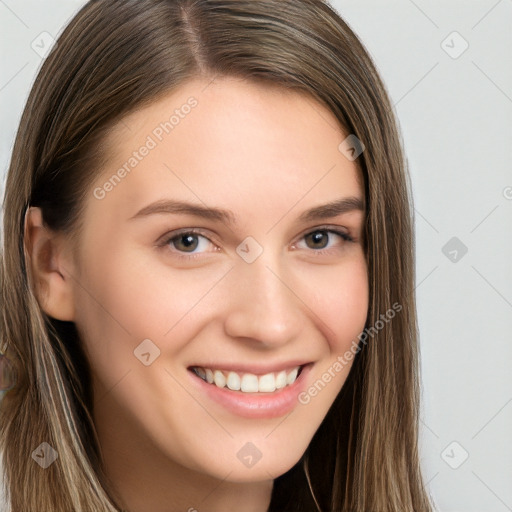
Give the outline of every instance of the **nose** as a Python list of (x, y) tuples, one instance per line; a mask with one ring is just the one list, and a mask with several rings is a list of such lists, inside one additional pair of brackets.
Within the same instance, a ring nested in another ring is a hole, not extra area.
[(277, 266), (261, 255), (255, 262), (249, 264), (243, 261), (238, 262), (230, 273), (227, 294), (224, 328), (227, 335), (234, 338), (240, 338), (251, 339), (256, 348), (275, 348), (296, 339), (303, 330), (306, 318), (305, 313), (305, 306), (298, 295), (289, 273), (284, 271), (276, 271)]

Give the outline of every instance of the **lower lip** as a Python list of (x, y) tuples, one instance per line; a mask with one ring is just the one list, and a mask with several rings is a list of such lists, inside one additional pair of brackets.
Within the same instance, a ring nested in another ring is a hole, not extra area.
[(203, 380), (192, 371), (188, 371), (195, 385), (211, 399), (238, 416), (255, 419), (256, 418), (274, 418), (282, 416), (292, 411), (298, 404), (298, 396), (305, 387), (306, 377), (312, 366), (312, 362), (303, 367), (301, 372), (293, 384), (271, 393), (246, 393), (239, 391), (233, 391), (226, 387), (220, 388), (213, 384), (208, 383)]

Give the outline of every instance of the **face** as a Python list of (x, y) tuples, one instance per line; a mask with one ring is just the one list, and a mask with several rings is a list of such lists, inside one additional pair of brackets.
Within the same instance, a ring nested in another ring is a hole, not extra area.
[(364, 212), (357, 204), (365, 200), (356, 164), (345, 157), (337, 148), (346, 136), (328, 109), (304, 95), (224, 77), (213, 82), (191, 81), (163, 99), (125, 118), (108, 136), (109, 160), (87, 197), (77, 259), (71, 264), (75, 318), (92, 370), (94, 393), (94, 418), (105, 453), (114, 445), (117, 455), (169, 465), (236, 482), (264, 480), (283, 474), (299, 460), (346, 380), (353, 360), (344, 356), (364, 328), (368, 304), (368, 283), (362, 236)]

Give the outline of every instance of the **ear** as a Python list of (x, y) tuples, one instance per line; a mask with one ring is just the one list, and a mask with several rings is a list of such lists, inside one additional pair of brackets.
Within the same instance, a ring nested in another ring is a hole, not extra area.
[(64, 240), (48, 228), (43, 221), (41, 208), (31, 206), (27, 211), (25, 217), (24, 234), (25, 252), (29, 269), (33, 278), (34, 292), (41, 307), (46, 314), (58, 320), (67, 321), (74, 321), (74, 307), (72, 278), (67, 270), (72, 266), (64, 259)]

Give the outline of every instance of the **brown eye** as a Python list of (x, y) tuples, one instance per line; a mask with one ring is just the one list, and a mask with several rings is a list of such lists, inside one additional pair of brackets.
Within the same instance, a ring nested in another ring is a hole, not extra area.
[(205, 235), (198, 231), (192, 230), (171, 233), (165, 238), (161, 244), (162, 247), (166, 247), (175, 256), (186, 258), (193, 258), (200, 257), (208, 252), (215, 252), (217, 248), (213, 242)]
[(306, 249), (313, 249), (313, 252), (319, 254), (325, 254), (332, 250), (339, 250), (347, 242), (353, 242), (354, 240), (349, 234), (339, 230), (326, 228), (322, 227), (314, 230), (302, 236), (301, 243), (295, 247)]
[(194, 234), (190, 233), (183, 233), (169, 240), (169, 241), (177, 250), (185, 252), (192, 252), (198, 247), (199, 243), (198, 239), (199, 235)]
[(328, 245), (329, 241), (329, 232), (325, 230), (318, 230), (308, 234), (304, 237), (306, 241), (307, 247), (314, 249), (324, 249)]

